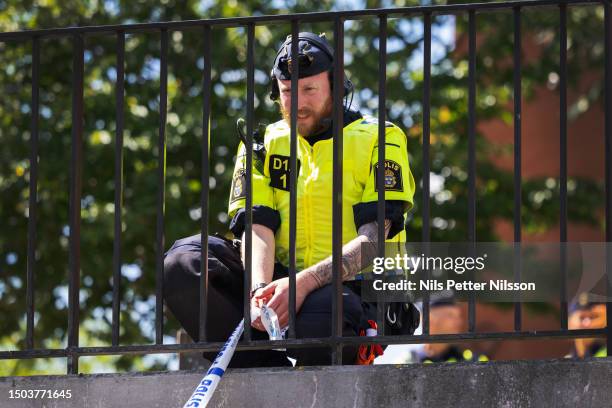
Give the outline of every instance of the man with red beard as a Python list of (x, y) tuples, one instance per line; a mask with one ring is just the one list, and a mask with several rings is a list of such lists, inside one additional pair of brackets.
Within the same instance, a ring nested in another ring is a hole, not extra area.
[[(332, 225), (333, 131), (333, 51), (324, 37), (309, 33), (299, 33), (298, 58), (292, 58), (290, 35), (279, 49), (271, 73), (271, 99), (279, 104), (283, 119), (266, 128), (264, 139), (256, 150), (252, 176), (253, 212), (251, 309), (258, 310), (264, 302), (277, 314), (281, 329), (289, 324), (289, 283), (287, 267), (289, 263), (290, 149), (291, 74), (295, 63), (299, 64), (297, 121), (298, 141), (297, 173), (296, 280), (296, 334), (299, 339), (331, 336), (332, 262)], [(345, 105), (343, 129), (342, 257), (344, 336), (357, 336), (370, 326), (376, 315), (376, 305), (361, 301), (359, 276), (364, 265), (370, 264), (377, 247), (377, 215), (378, 123), (375, 118), (362, 115)], [(230, 241), (217, 237), (209, 237), (209, 314), (207, 326), (208, 341), (223, 341), (242, 318), (243, 302), (244, 248), (238, 240)], [(167, 305), (194, 340), (198, 339), (199, 305), (200, 236), (196, 235), (176, 242), (166, 255), (164, 293)], [(415, 184), (409, 167), (405, 133), (392, 123), (385, 123), (386, 138), (384, 170), (385, 206), (385, 230), (388, 240), (400, 245), (405, 241), (404, 216), (412, 206)], [(296, 359), (298, 365), (323, 365), (331, 362), (329, 348), (297, 348), (281, 352), (275, 351), (237, 352), (232, 362), (231, 367), (288, 365), (286, 355)], [(230, 230), (244, 241), (246, 188), (246, 147), (240, 143), (229, 200)], [(418, 312), (411, 306), (392, 309), (403, 311), (401, 317), (392, 313), (390, 332), (411, 334), (418, 323)], [(346, 346), (343, 353), (343, 364), (357, 363), (358, 347)], [(258, 318), (251, 322), (254, 340), (267, 338), (262, 321)], [(352, 91), (352, 83), (346, 78), (342, 84), (345, 100)]]

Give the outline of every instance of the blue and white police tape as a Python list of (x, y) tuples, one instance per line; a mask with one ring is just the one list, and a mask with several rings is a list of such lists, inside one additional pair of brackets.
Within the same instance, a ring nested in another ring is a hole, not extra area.
[(182, 408), (203, 408), (207, 406), (229, 363), (234, 353), (237, 344), (244, 330), (244, 320), (242, 320), (222, 348), (216, 357), (207, 373), (197, 387), (189, 399)]

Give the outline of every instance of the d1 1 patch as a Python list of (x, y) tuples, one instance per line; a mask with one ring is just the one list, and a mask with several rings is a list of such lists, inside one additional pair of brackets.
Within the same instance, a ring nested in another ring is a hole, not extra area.
[[(397, 162), (390, 160), (384, 160), (384, 187), (386, 191), (403, 191), (403, 187), (402, 174), (401, 166)], [(374, 167), (375, 185), (375, 191), (378, 191), (377, 187), (378, 185), (377, 179), (378, 175), (378, 163), (376, 163)]]
[[(279, 155), (271, 155), (269, 161), (270, 186), (282, 190), (289, 191), (290, 177), (290, 160), (289, 156)], [(297, 174), (299, 175), (301, 164), (301, 162), (298, 158), (297, 163)]]
[(246, 173), (245, 169), (239, 169), (234, 176), (232, 182), (230, 203), (246, 197)]

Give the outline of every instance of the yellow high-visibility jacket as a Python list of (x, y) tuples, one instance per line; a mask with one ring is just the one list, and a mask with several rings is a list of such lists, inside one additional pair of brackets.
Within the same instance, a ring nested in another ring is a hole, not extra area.
[[(297, 221), (296, 262), (298, 271), (314, 265), (332, 254), (332, 191), (333, 169), (333, 138), (318, 141), (311, 146), (302, 136), (298, 135)], [(365, 116), (346, 125), (343, 132), (342, 241), (344, 245), (357, 236), (353, 206), (360, 203), (376, 202), (378, 198), (376, 186), (376, 170), (378, 166), (378, 122), (376, 118)], [(290, 178), (290, 128), (284, 120), (270, 125), (266, 128), (264, 140), (266, 155), (263, 167), (254, 165), (252, 179), (253, 206), (265, 206), (279, 212), (281, 223), (275, 234), (275, 259), (285, 265), (289, 265), (289, 220), (290, 198), (289, 188)], [(415, 183), (409, 167), (406, 136), (399, 126), (386, 122), (385, 168), (385, 200), (398, 200), (404, 202), (404, 212), (412, 208)], [(241, 143), (238, 150), (229, 202), (229, 216), (233, 217), (237, 211), (245, 206), (246, 161), (245, 146)], [(403, 230), (389, 241), (405, 242), (405, 231)]]

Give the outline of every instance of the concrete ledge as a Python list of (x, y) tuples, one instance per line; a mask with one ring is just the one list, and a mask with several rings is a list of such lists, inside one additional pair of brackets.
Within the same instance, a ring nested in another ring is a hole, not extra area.
[[(226, 374), (213, 399), (212, 407), (297, 407), (314, 408), (371, 407), (384, 408), (409, 407), (609, 407), (612, 400), (612, 358), (582, 361), (570, 360), (523, 361), (429, 365), (317, 367), (302, 369), (265, 369), (231, 370)], [(182, 407), (201, 378), (202, 373), (190, 371), (137, 374), (112, 374), (65, 376), (0, 377), (0, 406), (8, 408), (68, 407), (91, 408), (124, 407)], [(17, 389), (70, 389), (73, 397), (69, 400), (55, 399), (29, 400), (9, 399), (9, 391)]]

